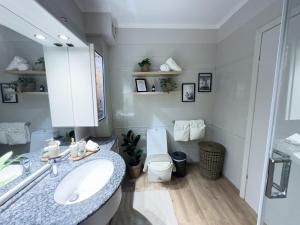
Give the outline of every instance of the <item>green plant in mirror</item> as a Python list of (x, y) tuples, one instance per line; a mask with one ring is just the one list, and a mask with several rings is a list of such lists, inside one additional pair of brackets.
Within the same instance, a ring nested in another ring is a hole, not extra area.
[(123, 138), (123, 144), (120, 146), (124, 147), (124, 149), (123, 151), (128, 154), (129, 158), (129, 165), (131, 166), (135, 166), (139, 164), (140, 162), (141, 157), (143, 153), (143, 149), (137, 148), (137, 145), (140, 139), (140, 135), (135, 135), (133, 131), (131, 130), (130, 130), (126, 133), (128, 134), (122, 134)]
[[(13, 155), (13, 151), (10, 151), (8, 152), (2, 156), (0, 158), (0, 171), (2, 170), (20, 158), (20, 156), (18, 156), (14, 159), (11, 159), (12, 155)], [(0, 186), (1, 186), (8, 183), (16, 177), (13, 176), (11, 177), (10, 177), (6, 179), (2, 180), (0, 178)]]
[(177, 86), (177, 83), (171, 78), (162, 78), (164, 79), (160, 79), (160, 86), (162, 91), (164, 92), (168, 92), (176, 90)]
[(150, 67), (151, 63), (149, 58), (146, 58), (144, 59), (140, 62), (137, 64), (141, 67), (143, 67), (145, 65), (149, 65)]

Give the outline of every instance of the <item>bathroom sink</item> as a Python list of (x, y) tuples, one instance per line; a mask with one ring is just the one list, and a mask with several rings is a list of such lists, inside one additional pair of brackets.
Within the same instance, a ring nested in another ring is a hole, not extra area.
[(0, 171), (0, 187), (10, 182), (15, 179), (21, 175), (22, 175), (22, 166), (20, 165), (9, 165)]
[(97, 159), (85, 163), (76, 168), (65, 176), (63, 180), (59, 184), (56, 189), (54, 195), (54, 199), (57, 203), (62, 204), (72, 204), (80, 202), (90, 197), (102, 189), (109, 180), (113, 174), (114, 168), (112, 161), (104, 159)]

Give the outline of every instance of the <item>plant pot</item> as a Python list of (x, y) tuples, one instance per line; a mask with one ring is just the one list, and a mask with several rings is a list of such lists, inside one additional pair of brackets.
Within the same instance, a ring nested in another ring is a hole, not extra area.
[(142, 73), (143, 72), (147, 72), (150, 71), (150, 65), (148, 64), (144, 64), (141, 68)]
[(128, 165), (128, 172), (130, 177), (133, 178), (138, 178), (140, 176), (141, 172), (142, 163), (140, 162), (138, 165), (134, 166)]

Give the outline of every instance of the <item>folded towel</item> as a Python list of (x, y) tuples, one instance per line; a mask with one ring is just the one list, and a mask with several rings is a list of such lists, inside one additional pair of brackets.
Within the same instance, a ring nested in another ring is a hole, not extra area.
[(167, 59), (166, 63), (169, 67), (171, 70), (176, 71), (182, 71), (181, 67), (178, 65), (176, 63), (172, 58), (168, 58), (170, 59)]
[(16, 123), (0, 123), (0, 130), (1, 132), (5, 132), (7, 137), (7, 144), (11, 145), (24, 144), (30, 142), (30, 134), (28, 125), (25, 123), (20, 122), (20, 123), (14, 122)]
[(190, 123), (190, 140), (197, 140), (203, 138), (204, 138), (205, 134), (205, 127), (206, 127), (203, 120), (191, 120)]
[(22, 63), (17, 65), (17, 70), (22, 71), (30, 70), (31, 69), (31, 65), (30, 65), (26, 63)]
[(292, 135), (285, 139), (286, 142), (292, 144), (296, 145), (300, 145), (300, 134), (296, 133)]
[(170, 154), (155, 154), (151, 155), (147, 155), (146, 160), (144, 164), (143, 172), (146, 172), (148, 168), (148, 165), (152, 162), (170, 162), (170, 164), (173, 164), (173, 162), (170, 156), (168, 155)]
[(164, 72), (166, 72), (170, 71), (170, 67), (166, 64), (162, 64), (160, 67), (160, 70)]
[(177, 141), (189, 141), (190, 131), (190, 125), (189, 121), (175, 121), (174, 130), (174, 140)]
[(86, 145), (86, 150), (89, 151), (95, 152), (99, 150), (100, 148), (100, 146), (96, 143), (90, 140), (89, 140)]
[(27, 64), (27, 61), (23, 58), (19, 56), (15, 56), (11, 62), (7, 67), (6, 70), (16, 70), (18, 69), (18, 65), (21, 64)]

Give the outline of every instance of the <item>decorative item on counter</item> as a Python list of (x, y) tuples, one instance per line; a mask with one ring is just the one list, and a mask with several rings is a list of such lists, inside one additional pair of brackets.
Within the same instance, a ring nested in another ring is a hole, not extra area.
[(39, 91), (41, 92), (45, 92), (45, 88), (44, 85), (40, 85)]
[(34, 69), (37, 70), (45, 71), (45, 64), (44, 57), (40, 57), (34, 64)]
[(168, 58), (166, 62), (166, 63), (171, 70), (176, 71), (182, 71), (181, 67), (171, 58)]
[(48, 146), (43, 149), (44, 154), (42, 156), (41, 160), (43, 161), (47, 161), (52, 158), (55, 158), (59, 156), (61, 152), (60, 151), (60, 141), (54, 140), (55, 139), (51, 139), (47, 140), (48, 142)]
[(72, 158), (76, 158), (78, 155), (78, 145), (75, 141), (73, 137), (72, 140), (72, 142), (69, 148), (70, 150), (70, 157)]
[(164, 92), (168, 92), (168, 93), (172, 91), (176, 90), (177, 86), (177, 83), (171, 78), (162, 78), (164, 79), (160, 79), (160, 86), (162, 91)]
[(89, 140), (86, 145), (86, 151), (95, 152), (101, 149), (100, 148), (100, 147), (97, 143), (90, 140)]
[(16, 90), (18, 93), (23, 92), (32, 92), (36, 90), (36, 82), (34, 78), (29, 78), (21, 77), (16, 81), (12, 82), (12, 85), (13, 83), (16, 87)]
[(137, 148), (137, 145), (140, 139), (140, 135), (135, 135), (132, 130), (129, 130), (127, 134), (122, 134), (124, 143), (120, 146), (124, 147), (124, 149), (123, 151), (127, 153), (129, 157), (128, 166), (128, 170), (130, 177), (135, 178), (136, 178), (140, 175), (141, 171), (141, 167), (142, 165), (141, 161), (141, 157), (143, 153), (143, 150), (139, 148)]
[(152, 86), (152, 92), (155, 92), (156, 90), (154, 83)]
[(170, 67), (166, 64), (162, 64), (160, 67), (160, 71), (165, 72), (169, 72), (170, 71)]
[(151, 63), (149, 58), (147, 58), (138, 63), (138, 65), (139, 65), (142, 72), (146, 72), (150, 71), (150, 69)]
[(78, 142), (77, 141), (78, 147), (78, 156), (80, 157), (84, 157), (86, 152), (86, 142), (82, 140)]
[(12, 83), (3, 83), (2, 82), (1, 87), (2, 103), (18, 103), (18, 97), (16, 93), (16, 85)]
[[(90, 140), (86, 143), (85, 141), (80, 141), (76, 143), (77, 147), (76, 156), (75, 153), (75, 148), (74, 150), (74, 154), (71, 153), (70, 160), (77, 161), (87, 157), (95, 153), (100, 150), (100, 146), (96, 143)], [(71, 148), (72, 144), (70, 147)]]

